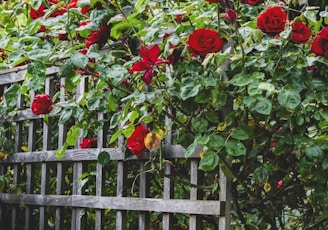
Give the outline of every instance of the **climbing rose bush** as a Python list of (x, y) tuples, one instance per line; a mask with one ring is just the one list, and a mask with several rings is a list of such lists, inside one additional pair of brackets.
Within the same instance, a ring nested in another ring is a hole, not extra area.
[[(105, 0), (75, 1), (32, 1), (3, 2), (0, 8), (1, 18), (0, 41), (1, 69), (17, 67), (27, 69), (22, 84), (7, 85), (0, 88), (0, 113), (13, 117), (17, 113), (16, 100), (20, 93), (29, 98), (30, 93), (43, 94), (47, 68), (56, 66), (60, 71), (50, 79), (54, 84), (51, 95), (42, 97), (34, 102), (25, 101), (26, 107), (39, 114), (48, 113), (50, 117), (70, 127), (67, 140), (57, 151), (58, 158), (77, 140), (79, 132), (85, 139), (80, 144), (80, 148), (121, 148), (126, 157), (141, 157), (147, 152), (151, 158), (151, 165), (155, 166), (151, 173), (163, 174), (162, 146), (167, 142), (184, 148), (186, 157), (200, 155), (199, 167), (204, 173), (205, 199), (216, 199), (219, 192), (217, 173), (220, 167), (232, 181), (232, 196), (233, 200), (232, 221), (233, 227), (244, 229), (324, 229), (328, 216), (327, 182), (328, 168), (327, 123), (328, 89), (328, 13), (325, 1), (234, 0), (164, 1), (109, 1)], [(105, 125), (109, 127), (102, 146), (97, 146), (95, 139), (98, 130)], [(177, 171), (184, 170), (189, 173), (188, 166), (179, 162), (170, 162)], [(82, 88), (88, 89), (83, 95), (78, 90)], [(207, 224), (216, 223), (217, 219), (210, 219)], [(172, 135), (168, 140), (168, 130)]]

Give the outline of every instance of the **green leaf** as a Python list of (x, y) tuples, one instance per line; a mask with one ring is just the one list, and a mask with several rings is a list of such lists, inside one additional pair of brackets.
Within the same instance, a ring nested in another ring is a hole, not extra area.
[(245, 125), (239, 125), (237, 128), (232, 131), (231, 136), (236, 139), (241, 140), (245, 140), (249, 139), (249, 127)]
[(320, 160), (324, 157), (324, 153), (322, 149), (319, 146), (315, 145), (314, 146), (306, 147), (305, 150), (304, 149), (306, 155), (311, 161), (316, 162)]
[(79, 52), (77, 52), (73, 53), (70, 57), (70, 61), (71, 59), (72, 64), (78, 68), (83, 69), (87, 66), (88, 62), (88, 57), (85, 55)]
[(52, 53), (47, 49), (34, 49), (32, 50), (27, 53), (28, 58), (31, 60), (37, 60), (44, 61), (48, 59)]
[(120, 116), (121, 114), (122, 113), (118, 112), (114, 114), (113, 115), (110, 120), (110, 129), (113, 129), (114, 128), (118, 125)]
[(135, 120), (139, 117), (139, 113), (137, 111), (133, 111), (128, 114), (128, 115), (130, 123), (134, 123)]
[(137, 0), (135, 4), (135, 10), (140, 13), (144, 11), (150, 0)]
[(66, 108), (68, 109), (63, 110), (59, 118), (59, 119), (58, 123), (61, 124), (63, 124), (67, 122), (71, 117), (73, 113), (73, 110), (70, 108)]
[(75, 71), (73, 67), (74, 67), (72, 62), (70, 61), (65, 62), (64, 64), (60, 69), (58, 73), (59, 77), (64, 77), (69, 79), (70, 77), (74, 76), (76, 72)]
[(210, 139), (206, 146), (212, 149), (216, 149), (216, 150), (224, 145), (224, 140), (222, 136), (213, 134), (214, 135), (210, 135)]
[(114, 25), (111, 29), (110, 33), (111, 37), (113, 37), (115, 39), (119, 39), (123, 34), (127, 34), (130, 30), (131, 28), (129, 23), (125, 21), (118, 23)]
[(238, 156), (245, 155), (246, 153), (246, 148), (242, 142), (233, 140), (230, 140), (226, 143), (225, 148), (226, 151), (229, 155), (234, 156)]
[(185, 158), (189, 158), (195, 151), (197, 146), (197, 144), (198, 143), (194, 142), (186, 148), (185, 154)]
[(301, 102), (301, 98), (299, 93), (297, 91), (293, 90), (282, 90), (278, 95), (278, 100), (279, 104), (289, 109), (290, 109), (294, 110)]
[(115, 132), (111, 137), (109, 143), (110, 144), (117, 140), (120, 135), (122, 134), (122, 130), (119, 130)]
[(42, 0), (31, 0), (31, 6), (33, 9), (37, 9), (41, 6), (42, 2)]
[(230, 83), (236, 86), (240, 86), (240, 87), (248, 85), (253, 82), (253, 80), (252, 75), (249, 74), (239, 73), (235, 75), (234, 75), (232, 79), (231, 78)]
[(21, 87), (17, 84), (13, 84), (8, 88), (4, 94), (5, 102), (6, 100), (6, 105), (9, 107), (16, 107), (17, 103), (17, 99), (19, 94), (20, 88)]
[(94, 96), (88, 99), (86, 104), (88, 109), (91, 110), (95, 110), (99, 109), (101, 101), (101, 97), (99, 96)]
[(182, 100), (185, 100), (192, 97), (196, 96), (199, 91), (200, 85), (188, 84), (189, 85), (185, 85), (181, 87), (181, 92), (180, 97), (181, 95)]
[(270, 115), (272, 108), (272, 106), (271, 101), (266, 98), (259, 97), (258, 99), (257, 97), (258, 102), (256, 103), (255, 108), (254, 108), (256, 112), (264, 115)]
[(66, 142), (68, 144), (66, 145), (73, 146), (76, 144), (76, 141), (80, 132), (80, 128), (77, 126), (72, 126), (69, 130), (67, 134)]
[(123, 134), (125, 138), (129, 138), (132, 134), (134, 132), (135, 128), (134, 126), (130, 124), (131, 125), (127, 126), (124, 130), (123, 128), (122, 134)]
[(193, 129), (197, 131), (198, 132), (203, 132), (207, 131), (208, 127), (208, 122), (207, 120), (200, 117), (197, 117), (193, 118), (191, 122)]
[(107, 152), (105, 151), (103, 151), (99, 153), (98, 156), (98, 162), (103, 166), (107, 165), (110, 161), (110, 154)]
[(61, 159), (64, 155), (66, 150), (67, 150), (68, 145), (65, 141), (64, 145), (59, 148), (56, 152), (56, 157), (57, 159)]
[(209, 171), (213, 170), (218, 166), (219, 162), (219, 157), (215, 152), (209, 151), (207, 152), (206, 152), (201, 160), (200, 159), (199, 165), (199, 169), (205, 171)]

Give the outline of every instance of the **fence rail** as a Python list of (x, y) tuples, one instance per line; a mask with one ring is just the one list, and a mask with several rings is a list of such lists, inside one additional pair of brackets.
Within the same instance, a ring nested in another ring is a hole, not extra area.
[[(67, 149), (62, 158), (58, 159), (56, 155), (56, 149), (64, 144), (68, 129), (65, 125), (56, 125), (56, 117), (49, 117), (48, 121), (42, 116), (33, 115), (28, 106), (24, 105), (27, 99), (20, 95), (17, 104), (18, 113), (14, 116), (8, 117), (4, 114), (0, 115), (0, 122), (13, 132), (2, 133), (2, 136), (11, 139), (15, 142), (15, 153), (9, 155), (7, 159), (0, 160), (0, 176), (7, 175), (11, 179), (4, 190), (0, 195), (0, 230), (13, 229), (70, 229), (74, 230), (85, 229), (155, 229), (160, 228), (165, 230), (176, 229), (202, 229), (209, 226), (213, 229), (226, 230), (230, 229), (230, 203), (231, 199), (230, 182), (219, 169), (211, 174), (205, 175), (210, 177), (217, 178), (219, 182), (216, 196), (211, 197), (206, 193), (208, 185), (202, 172), (198, 170), (199, 156), (199, 150), (195, 151), (187, 160), (184, 155), (185, 149), (179, 145), (171, 145), (171, 137), (170, 132), (163, 144), (163, 170), (154, 175), (148, 167), (153, 156), (148, 153), (141, 157), (132, 157), (126, 159), (122, 139), (118, 140), (116, 148), (106, 148), (107, 126), (98, 131), (98, 148), (88, 149), (79, 149), (80, 137), (74, 149)], [(13, 84), (22, 82), (26, 73), (24, 66), (13, 70), (0, 72), (0, 86), (5, 91)], [(59, 68), (48, 68), (44, 91), (49, 94), (53, 94), (53, 79)], [(98, 154), (103, 150), (110, 154), (110, 165), (103, 166), (97, 162)], [(86, 91), (84, 78), (78, 86), (76, 99)], [(60, 101), (64, 101), (65, 91), (60, 88)], [(104, 119), (105, 114), (98, 112), (97, 116), (99, 120)], [(185, 166), (183, 174), (179, 168), (180, 161)], [(36, 144), (41, 142), (42, 149), (36, 149)], [(60, 78), (60, 84), (65, 84), (65, 78)], [(21, 150), (25, 144), (27, 148), (26, 153)], [(178, 222), (187, 219), (187, 224)], [(111, 189), (107, 189), (110, 186), (116, 186)], [(187, 215), (182, 218), (178, 215)]]

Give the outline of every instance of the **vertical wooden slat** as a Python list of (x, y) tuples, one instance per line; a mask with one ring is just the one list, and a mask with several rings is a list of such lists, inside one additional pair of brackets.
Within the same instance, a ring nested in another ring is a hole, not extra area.
[[(0, 203), (0, 226), (4, 226), (4, 221), (2, 213), (2, 210), (3, 206), (1, 202)], [(1, 164), (0, 162), (0, 176), (4, 175), (5, 173), (4, 164)]]
[[(16, 226), (18, 221), (17, 220), (17, 205), (13, 205), (12, 208), (12, 213), (11, 218), (12, 216), (11, 223), (11, 228), (12, 230), (16, 230), (18, 226)], [(19, 171), (18, 173), (19, 168), (17, 164), (14, 164), (13, 167), (13, 183), (16, 184), (18, 183), (18, 175)]]
[(219, 217), (219, 224), (218, 229), (221, 230), (230, 230), (231, 228), (231, 201), (232, 197), (231, 188), (231, 180), (230, 176), (225, 177), (224, 173), (220, 167), (220, 192), (219, 197), (220, 201), (224, 201), (225, 203), (225, 213)]
[[(140, 178), (139, 185), (139, 197), (141, 198), (145, 198), (149, 197), (149, 179), (146, 170), (144, 161), (140, 161), (140, 173), (139, 180)], [(139, 230), (148, 230), (150, 227), (150, 213), (148, 212), (140, 212), (139, 217)]]
[[(198, 165), (198, 160), (196, 159), (192, 159), (190, 163), (190, 183), (194, 185), (198, 185), (199, 184), (199, 180)], [(189, 230), (200, 230), (202, 229), (202, 225), (200, 216), (191, 214), (190, 216), (189, 223)], [(191, 187), (190, 192), (190, 200), (198, 200), (199, 198), (199, 192), (197, 187)]]
[[(56, 179), (57, 177), (56, 190), (56, 194), (58, 195), (62, 195), (64, 191), (63, 190), (64, 175), (63, 170), (63, 163), (58, 161), (57, 166), (57, 174)], [(56, 207), (55, 228), (55, 230), (59, 230), (63, 229), (63, 214), (62, 216), (63, 211), (63, 207)], [(58, 134), (58, 147), (64, 146), (63, 145), (66, 139), (66, 126), (65, 124), (61, 124), (59, 125)], [(66, 101), (65, 100), (65, 78), (61, 78), (60, 81), (60, 102)]]
[[(97, 162), (96, 171), (97, 169), (96, 186), (96, 196), (102, 196), (104, 192), (105, 180), (105, 173), (104, 168), (101, 164)], [(104, 210), (100, 209), (96, 209), (95, 212), (96, 216), (95, 223), (95, 230), (100, 230), (104, 229)], [(102, 147), (104, 147), (106, 133), (105, 132), (103, 128), (107, 126), (105, 124), (102, 129), (98, 131), (97, 146), (100, 151)], [(100, 112), (98, 114), (98, 120), (103, 120), (104, 118), (104, 114)]]
[[(80, 178), (82, 176), (83, 170), (83, 163), (81, 162), (74, 162), (73, 165), (73, 184), (72, 195), (81, 195), (82, 193), (81, 183)], [(86, 226), (83, 224), (83, 220), (85, 220), (85, 215), (83, 215), (83, 209), (81, 208), (72, 208), (72, 224), (71, 229), (74, 230), (80, 230), (85, 229)], [(82, 78), (76, 89), (76, 100), (78, 104), (83, 98), (84, 92), (85, 94), (86, 84), (86, 79)], [(80, 132), (75, 148), (78, 149), (80, 143), (82, 139), (82, 132)]]
[[(35, 165), (35, 164), (30, 163), (26, 163), (26, 194), (30, 194), (33, 193), (34, 185)], [(36, 136), (36, 125), (35, 121), (31, 120), (29, 123), (28, 140), (28, 151), (31, 152), (35, 150)], [(25, 210), (25, 230), (30, 229), (32, 225), (31, 220), (32, 222), (32, 209), (30, 206), (26, 205)], [(34, 93), (31, 94), (31, 99), (33, 99), (34, 95)]]
[[(174, 188), (173, 181), (168, 177), (164, 177), (164, 185), (163, 198), (166, 199), (170, 199), (174, 198)], [(173, 218), (171, 213), (163, 213), (162, 219), (163, 225), (163, 230), (171, 230), (173, 227)], [(166, 162), (164, 164), (164, 174), (167, 175), (172, 175), (171, 164), (170, 164)], [(171, 143), (172, 134), (171, 132), (171, 128), (168, 128), (168, 133), (165, 139), (165, 145), (170, 145)], [(165, 119), (165, 123), (167, 127), (170, 127), (170, 123), (171, 121), (166, 115)], [(169, 114), (170, 112), (171, 114), (171, 109), (167, 108)]]
[[(49, 183), (50, 179), (49, 177), (50, 171), (49, 167), (47, 163), (43, 162), (42, 164), (41, 162), (41, 195), (45, 195), (49, 193)], [(42, 149), (45, 151), (49, 149), (51, 144), (51, 134), (49, 129), (49, 125), (50, 125), (51, 119), (48, 120), (49, 124), (47, 123), (44, 119), (43, 124), (43, 145)], [(48, 222), (48, 217), (46, 211), (46, 207), (44, 206), (40, 206), (40, 221), (39, 229), (42, 230), (47, 228)], [(50, 77), (47, 77), (45, 83), (45, 93), (50, 95), (51, 93), (51, 82)]]
[[(22, 142), (23, 144), (23, 138), (22, 133), (23, 135), (23, 121), (18, 121), (20, 122), (16, 122), (15, 139), (15, 152), (21, 152)], [(16, 205), (14, 205), (12, 209), (12, 229), (16, 229), (16, 227), (18, 227), (17, 219), (18, 219), (17, 213), (18, 211), (18, 206)], [(19, 182), (19, 174), (20, 166), (19, 168), (18, 164), (14, 164), (14, 169), (13, 182), (14, 184), (18, 184)], [(22, 95), (19, 95), (17, 99), (17, 110), (22, 109), (23, 105), (23, 100), (24, 102)]]
[[(126, 166), (126, 162), (122, 161), (118, 161), (117, 164), (117, 192), (116, 196), (119, 197), (123, 197), (127, 194), (125, 192), (127, 173)], [(117, 210), (116, 213), (116, 230), (126, 230), (127, 225), (126, 224), (126, 211), (124, 210)], [(121, 138), (120, 136), (119, 139), (118, 144), (119, 148), (122, 148), (123, 140), (122, 136)]]

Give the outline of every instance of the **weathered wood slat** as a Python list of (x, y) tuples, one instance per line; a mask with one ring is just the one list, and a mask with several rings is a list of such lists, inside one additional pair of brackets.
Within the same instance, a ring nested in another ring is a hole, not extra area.
[[(100, 150), (96, 148), (92, 149), (74, 149), (66, 150), (65, 155), (61, 158), (59, 160), (56, 156), (56, 151), (54, 150), (45, 151), (25, 152), (20, 152), (9, 155), (7, 161), (1, 161), (1, 163), (8, 163), (31, 162), (48, 162), (85, 161), (93, 161), (97, 160), (98, 154)], [(185, 150), (181, 145), (173, 145), (169, 146), (163, 146), (163, 155), (165, 159), (178, 159), (185, 158), (184, 154)], [(104, 148), (100, 151), (107, 151), (110, 155), (111, 160), (125, 160), (125, 155), (120, 148)], [(128, 159), (132, 160), (139, 160), (137, 159), (145, 160), (149, 160), (149, 154), (145, 154), (145, 155), (139, 158), (134, 156)], [(197, 148), (196, 151), (188, 158), (199, 158), (199, 152)]]
[[(172, 153), (178, 153), (182, 155), (184, 155), (184, 151), (178, 150), (180, 151), (174, 151), (174, 150), (170, 148), (172, 142), (171, 129), (172, 128), (169, 128), (168, 133), (169, 134), (165, 137), (164, 144), (164, 159), (171, 159), (170, 155), (172, 155)], [(174, 185), (173, 180), (169, 177), (164, 177), (164, 181), (163, 196), (164, 199), (173, 199), (174, 197)], [(168, 213), (163, 213), (162, 218), (162, 222), (163, 230), (168, 230), (172, 229), (173, 225), (173, 220), (172, 213), (166, 212)], [(165, 161), (164, 166), (164, 171), (165, 175), (169, 175), (172, 176), (171, 164)], [(170, 125), (171, 121), (169, 117), (165, 116), (165, 124), (166, 124), (168, 128), (172, 126)], [(166, 108), (170, 114), (172, 112), (170, 108)]]
[[(127, 162), (123, 161), (124, 160), (119, 160), (117, 163), (117, 178), (116, 195), (118, 198), (122, 198), (127, 195), (126, 194), (127, 174)], [(126, 219), (127, 221), (127, 214), (126, 209), (118, 209), (116, 212), (116, 230), (126, 230), (127, 228)], [(121, 135), (118, 140), (118, 144), (119, 148), (121, 148), (123, 144), (123, 138)]]
[[(147, 174), (146, 168), (145, 165), (145, 161), (141, 161), (140, 163), (140, 167), (139, 186), (139, 197), (141, 198), (145, 198), (149, 197), (149, 177)], [(143, 211), (145, 212), (140, 212), (139, 217), (139, 230), (148, 230), (150, 227), (150, 213), (146, 211), (147, 212)]]
[[(199, 183), (198, 166), (198, 160), (192, 159), (190, 163), (190, 183), (193, 184), (198, 185)], [(201, 230), (202, 228), (200, 216), (196, 215), (190, 215), (189, 224), (189, 230)], [(199, 198), (199, 192), (197, 187), (191, 187), (190, 190), (190, 200), (198, 200)]]
[[(27, 65), (24, 66), (13, 68), (9, 70), (1, 70), (0, 73), (1, 77), (0, 78), (0, 85), (4, 85), (23, 81), (25, 77), (27, 70)], [(55, 74), (59, 71), (60, 67), (49, 67), (48, 69), (47, 67), (46, 74), (49, 75)]]
[(148, 211), (172, 213), (196, 214), (203, 215), (222, 215), (221, 211), (221, 207), (226, 202), (209, 200), (199, 200), (195, 201), (184, 199), (171, 199), (169, 200), (165, 199), (145, 198), (123, 197), (112, 197), (104, 196), (100, 197), (96, 196), (80, 195), (49, 195), (31, 194), (19, 195), (3, 193), (0, 193), (0, 201), (3, 202), (13, 204), (26, 204), (40, 206), (68, 206), (86, 208), (108, 209), (121, 210)]

